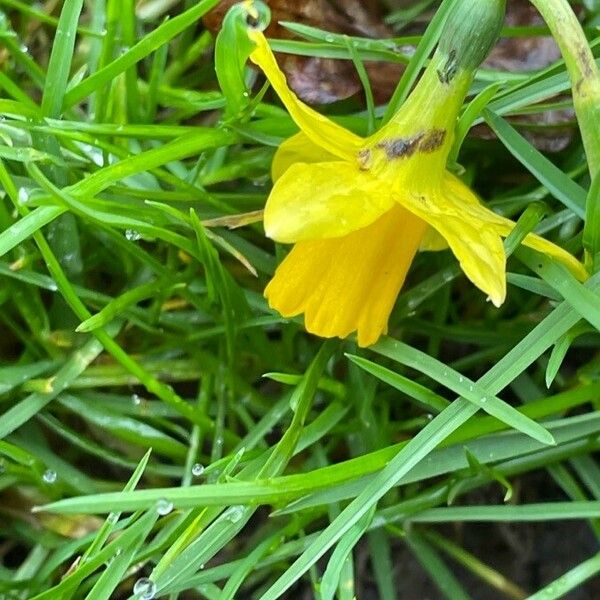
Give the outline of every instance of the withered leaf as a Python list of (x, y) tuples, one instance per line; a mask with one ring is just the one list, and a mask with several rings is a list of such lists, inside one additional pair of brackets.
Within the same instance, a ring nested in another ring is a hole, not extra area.
[[(289, 21), (309, 25), (332, 32), (364, 37), (379, 38), (391, 37), (392, 33), (382, 20), (377, 1), (341, 0), (267, 0), (273, 16), (266, 32), (268, 36), (280, 39), (297, 39), (292, 33), (280, 25), (279, 21)], [(292, 89), (305, 101), (312, 104), (326, 104), (347, 98), (359, 92), (361, 86), (353, 64), (349, 61), (279, 54), (278, 59)], [(386, 101), (402, 71), (400, 65), (387, 63), (366, 63), (378, 101)], [(217, 31), (227, 10), (237, 0), (224, 0), (204, 18), (205, 26), (212, 31)]]
[[(394, 36), (394, 31), (384, 23), (381, 12), (382, 2), (375, 0), (303, 0), (266, 0), (272, 12), (271, 23), (266, 32), (268, 36), (280, 39), (297, 39), (295, 35), (280, 25), (279, 21), (289, 21), (313, 26), (327, 31), (371, 38), (389, 38)], [(291, 88), (308, 104), (324, 104), (344, 99), (361, 92), (361, 84), (351, 61), (300, 56), (278, 53), (278, 60)], [(484, 63), (485, 67), (512, 72), (523, 72), (543, 69), (560, 58), (559, 49), (551, 36), (513, 37), (501, 39)], [(525, 134), (538, 148), (548, 151), (557, 151), (565, 147), (572, 139), (572, 128), (568, 126), (574, 117), (571, 110), (555, 110), (511, 119), (515, 123), (533, 127), (525, 127)], [(390, 98), (403, 71), (403, 64), (367, 61), (365, 64), (377, 103), (384, 103)], [(507, 7), (506, 25), (515, 27), (520, 26), (542, 25), (543, 21), (533, 6), (526, 0), (512, 0)], [(213, 32), (218, 31), (226, 11), (238, 0), (224, 0), (204, 18), (204, 25)], [(475, 136), (488, 137), (492, 135), (483, 125), (472, 131)], [(565, 127), (555, 128), (534, 127), (565, 124)], [(405, 0), (405, 8), (415, 4), (415, 0)]]

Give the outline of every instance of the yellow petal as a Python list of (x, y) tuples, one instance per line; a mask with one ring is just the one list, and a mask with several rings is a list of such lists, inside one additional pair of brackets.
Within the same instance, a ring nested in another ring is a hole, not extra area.
[(319, 146), (313, 143), (302, 131), (286, 140), (279, 146), (274, 156), (271, 168), (272, 181), (277, 181), (291, 165), (301, 162), (305, 163), (330, 162), (338, 160), (336, 156)]
[(265, 206), (264, 223), (266, 235), (275, 240), (285, 243), (342, 236), (371, 224), (395, 204), (389, 192), (389, 186), (345, 161), (334, 162), (310, 164), (297, 163), (289, 167), (275, 184)]
[(582, 263), (569, 253), (558, 246), (534, 234), (530, 234), (524, 239), (523, 244), (547, 255), (552, 257), (569, 269), (574, 276), (580, 281), (585, 281), (589, 278), (589, 274)]
[[(445, 182), (454, 196), (459, 197), (463, 203), (478, 207), (483, 210), (482, 216), (490, 226), (493, 226), (502, 237), (507, 237), (515, 226), (514, 222), (491, 211), (481, 206), (475, 194), (459, 179), (453, 175), (447, 174)], [(590, 276), (583, 264), (567, 251), (535, 234), (528, 234), (523, 241), (523, 244), (547, 255), (552, 257), (569, 269), (578, 280), (584, 281)]]
[(256, 49), (250, 54), (250, 59), (262, 69), (269, 81), (288, 111), (293, 120), (312, 142), (339, 158), (355, 161), (357, 154), (363, 143), (363, 139), (331, 121), (299, 100), (295, 94), (289, 89), (284, 75), (278, 66), (264, 35), (259, 30), (250, 30), (248, 34), (252, 41), (256, 44)]
[(448, 249), (448, 244), (446, 240), (432, 227), (428, 227), (428, 228), (421, 242), (419, 249), (420, 252), (427, 251), (440, 251)]
[(264, 293), (270, 306), (287, 318), (305, 313), (306, 330), (322, 337), (345, 337), (356, 331), (359, 345), (366, 346), (375, 343), (380, 336), (387, 332), (387, 321), (426, 228), (425, 223), (399, 206), (395, 206), (371, 225), (340, 238), (299, 242), (291, 251), (280, 265)]
[[(428, 223), (446, 240), (465, 274), (476, 286), (487, 294), (494, 305), (499, 306), (503, 303), (506, 295), (505, 253), (498, 227), (488, 225), (491, 219), (494, 224), (496, 215), (476, 202), (470, 201), (474, 196), (466, 186), (455, 189), (453, 176), (447, 175), (453, 180), (450, 185), (435, 186), (427, 192), (417, 193), (401, 189), (394, 197), (402, 205)], [(470, 194), (469, 202), (465, 202), (458, 192), (465, 188)]]

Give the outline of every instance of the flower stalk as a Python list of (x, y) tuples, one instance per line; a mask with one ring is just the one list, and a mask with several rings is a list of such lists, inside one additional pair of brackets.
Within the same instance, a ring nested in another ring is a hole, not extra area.
[(561, 51), (571, 81), (573, 101), (588, 162), (588, 168), (593, 179), (600, 171), (600, 130), (598, 126), (600, 118), (600, 72), (580, 23), (567, 0), (530, 0), (540, 13), (546, 22)]

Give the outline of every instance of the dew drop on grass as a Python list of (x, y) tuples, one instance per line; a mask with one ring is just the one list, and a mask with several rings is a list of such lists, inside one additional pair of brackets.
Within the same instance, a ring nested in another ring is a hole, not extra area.
[(166, 498), (162, 498), (157, 501), (156, 510), (159, 515), (164, 516), (170, 513), (173, 509), (173, 503)]
[(52, 484), (57, 480), (57, 475), (56, 471), (49, 469), (48, 469), (43, 473), (42, 478), (45, 483)]
[(131, 397), (131, 400), (134, 405), (139, 406), (141, 403), (141, 399), (139, 395), (134, 393)]
[(204, 467), (203, 465), (199, 463), (195, 463), (192, 467), (192, 475), (196, 477), (200, 477), (203, 473), (204, 471)]
[(125, 234), (126, 239), (130, 241), (137, 241), (141, 239), (141, 235), (138, 231), (131, 229), (126, 229)]
[(153, 600), (156, 594), (156, 585), (151, 579), (147, 578), (139, 578), (135, 583), (133, 587), (133, 593), (138, 596), (138, 600)]
[(17, 203), (22, 206), (26, 205), (29, 200), (29, 192), (26, 188), (22, 187), (20, 187), (18, 191), (17, 198)]
[(230, 507), (224, 514), (226, 519), (233, 523), (237, 523), (242, 519), (244, 511), (244, 505), (236, 505)]

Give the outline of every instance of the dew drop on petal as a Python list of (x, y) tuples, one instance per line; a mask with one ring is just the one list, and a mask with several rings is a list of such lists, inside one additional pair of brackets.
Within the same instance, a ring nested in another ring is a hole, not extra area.
[(254, 2), (254, 8), (256, 11), (257, 15), (256, 19), (253, 15), (249, 15), (248, 21), (248, 25), (253, 29), (261, 31), (264, 31), (267, 27), (270, 21), (271, 15), (269, 7), (263, 2)]

